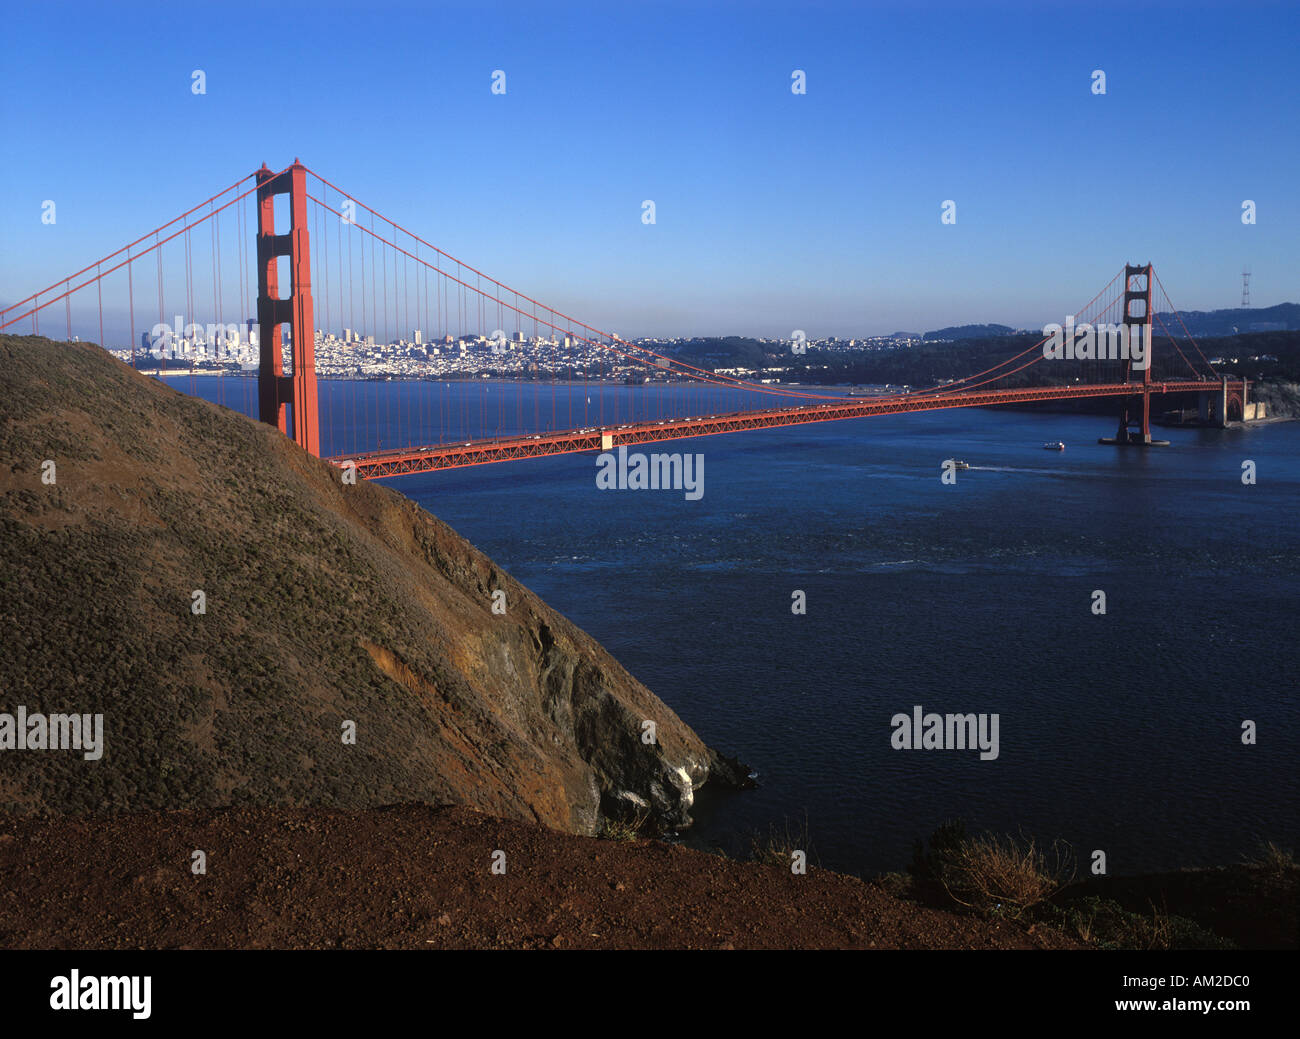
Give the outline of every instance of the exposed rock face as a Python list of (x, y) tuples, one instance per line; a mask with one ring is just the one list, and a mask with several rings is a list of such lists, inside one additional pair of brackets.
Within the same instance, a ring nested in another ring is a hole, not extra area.
[[(307, 455), (273, 429), (135, 374), (91, 344), (56, 344), (33, 337), (0, 337), (0, 620), (9, 649), (0, 656), (0, 712), (104, 714), (104, 752), (97, 762), (71, 750), (0, 750), (0, 807), (53, 812), (206, 807), (231, 803), (357, 807), (402, 802), (455, 803), (576, 833), (595, 832), (604, 814), (644, 814), (665, 827), (686, 825), (695, 790), (709, 779), (743, 783), (746, 770), (717, 754), (601, 647), (446, 526), (395, 491), (372, 484), (344, 485), (339, 471)], [(505, 592), (505, 615), (491, 612), (497, 591)], [(645, 721), (655, 722), (655, 743), (642, 742)], [(45, 461), (54, 462), (55, 483), (41, 481)], [(204, 595), (204, 612), (195, 613), (195, 591)]]

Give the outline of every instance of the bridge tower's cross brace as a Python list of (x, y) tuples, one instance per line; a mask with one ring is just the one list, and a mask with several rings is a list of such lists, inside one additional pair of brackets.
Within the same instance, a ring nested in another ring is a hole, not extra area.
[[(258, 394), (260, 419), (279, 428), (312, 455), (319, 457), (319, 416), (314, 355), (314, 323), (311, 290), (306, 181), (306, 169), (295, 159), (294, 165), (277, 175), (264, 166), (256, 172), (258, 216), (257, 238), (259, 357)], [(287, 235), (275, 234), (275, 203), (277, 195), (289, 195), (290, 225)], [(281, 325), (289, 324), (292, 371), (286, 376), (283, 370)], [(289, 294), (281, 298), (277, 260), (281, 255), (289, 258)], [(293, 430), (289, 428), (285, 404), (292, 404)]]

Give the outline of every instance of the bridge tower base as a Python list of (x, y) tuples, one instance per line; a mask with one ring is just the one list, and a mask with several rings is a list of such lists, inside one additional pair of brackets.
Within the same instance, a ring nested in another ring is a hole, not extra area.
[[(319, 414), (314, 356), (314, 322), (311, 288), (305, 167), (296, 162), (281, 174), (273, 174), (265, 165), (256, 172), (258, 219), (257, 239), (259, 355), (258, 391), (260, 419), (279, 428), (313, 456), (319, 457)], [(275, 234), (275, 195), (289, 195), (290, 223), (288, 234)], [(289, 256), (290, 294), (281, 298), (277, 262), (279, 256)], [(292, 368), (290, 375), (283, 373), (281, 325), (289, 324)], [(285, 407), (292, 404), (292, 431)]]

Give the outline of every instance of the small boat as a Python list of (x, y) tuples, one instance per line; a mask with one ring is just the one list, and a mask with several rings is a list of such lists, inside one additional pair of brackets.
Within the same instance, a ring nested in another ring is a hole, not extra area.
[(970, 468), (969, 464), (962, 460), (953, 459), (953, 466), (955, 470), (966, 470)]
[(1065, 450), (1065, 444), (1060, 441), (1044, 443), (1043, 448), (1047, 450), (1061, 451)]

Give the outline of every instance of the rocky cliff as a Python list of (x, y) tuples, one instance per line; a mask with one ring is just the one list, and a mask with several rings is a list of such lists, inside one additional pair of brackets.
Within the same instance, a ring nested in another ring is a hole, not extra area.
[[(642, 814), (667, 827), (686, 825), (695, 790), (709, 779), (743, 782), (744, 769), (720, 756), (597, 644), (434, 517), (385, 486), (343, 483), (340, 472), (300, 450), (275, 430), (134, 373), (93, 345), (0, 336), (0, 626), (0, 808), (53, 812), (205, 807), (240, 804), (353, 808), (403, 802), (452, 803), (577, 833), (593, 833), (606, 815)], [(38, 746), (34, 717), (71, 714), (104, 716), (102, 757)], [(26, 750), (14, 743), (19, 707), (26, 709)], [(504, 616), (491, 609), (497, 591), (505, 592)], [(654, 743), (643, 740), (647, 720), (654, 722)]]

